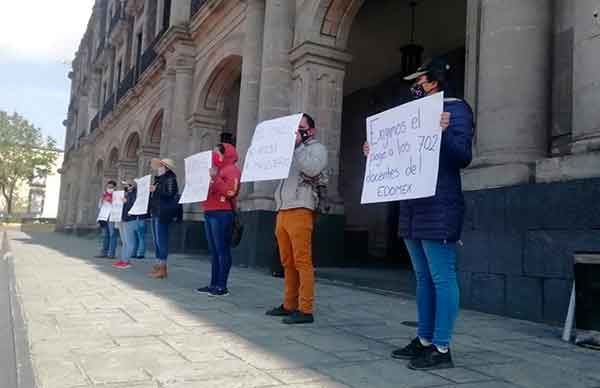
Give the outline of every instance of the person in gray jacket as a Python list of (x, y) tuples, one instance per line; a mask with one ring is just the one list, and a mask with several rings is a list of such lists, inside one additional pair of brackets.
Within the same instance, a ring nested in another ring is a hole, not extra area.
[(288, 178), (279, 183), (275, 193), (275, 197), (278, 211), (275, 232), (279, 248), (281, 262), (284, 269), (285, 287), (283, 304), (266, 312), (267, 315), (284, 317), (283, 322), (287, 324), (301, 324), (314, 322), (313, 314), (314, 294), (314, 271), (312, 257), (312, 238), (315, 210), (318, 204), (318, 197), (314, 183), (324, 174), (328, 161), (327, 151), (324, 145), (318, 142), (315, 137), (315, 121), (307, 114), (303, 114), (296, 136), (296, 146)]

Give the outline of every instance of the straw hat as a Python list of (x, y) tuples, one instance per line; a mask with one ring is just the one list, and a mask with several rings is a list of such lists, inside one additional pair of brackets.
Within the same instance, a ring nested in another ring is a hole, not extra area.
[(169, 158), (159, 159), (155, 158), (151, 160), (151, 163), (157, 163), (169, 169), (170, 170), (175, 170), (176, 166), (175, 162), (171, 159)]

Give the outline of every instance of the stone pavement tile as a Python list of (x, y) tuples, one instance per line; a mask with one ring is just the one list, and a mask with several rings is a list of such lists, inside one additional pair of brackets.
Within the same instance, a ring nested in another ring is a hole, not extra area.
[(370, 325), (348, 326), (347, 325), (339, 326), (340, 329), (351, 333), (357, 335), (368, 338), (378, 340), (383, 340), (401, 337), (411, 339), (415, 337), (416, 333), (415, 329), (401, 324), (395, 324), (381, 323), (383, 324)]
[(94, 384), (118, 383), (120, 382), (149, 380), (149, 375), (146, 371), (148, 370), (159, 371), (168, 366), (174, 364), (182, 364), (186, 362), (183, 358), (170, 348), (164, 344), (154, 345), (139, 346), (128, 348), (121, 347), (113, 349), (88, 353), (79, 355), (80, 364)]
[(471, 370), (464, 368), (458, 367), (454, 367), (456, 368), (439, 370), (430, 372), (435, 375), (439, 376), (455, 383), (463, 384), (468, 383), (483, 382), (497, 379), (493, 378), (482, 373)]
[(41, 388), (66, 388), (82, 386), (88, 386), (88, 381), (86, 377), (74, 362), (68, 360), (44, 358), (43, 360), (39, 359), (35, 359), (33, 364), (36, 377)]
[(271, 378), (267, 375), (263, 374), (255, 375), (257, 374), (250, 374), (233, 377), (227, 377), (201, 381), (188, 381), (168, 383), (163, 384), (163, 388), (247, 388), (272, 387), (277, 385), (278, 381)]
[(338, 330), (331, 328), (323, 328), (321, 329), (310, 329), (306, 332), (301, 334), (291, 334), (290, 337), (299, 342), (325, 352), (334, 352), (343, 351), (347, 352), (354, 351), (367, 351), (371, 347), (369, 341), (367, 340), (340, 330)]
[(456, 367), (468, 367), (470, 368), (478, 366), (484, 366), (498, 364), (512, 364), (522, 362), (519, 358), (506, 355), (502, 353), (486, 350), (464, 353), (460, 351), (453, 352), (453, 360)]
[(341, 382), (354, 387), (385, 388), (393, 387), (414, 388), (448, 384), (450, 380), (424, 372), (412, 371), (405, 366), (405, 362), (397, 362), (394, 360), (382, 360), (373, 362), (335, 366), (316, 366), (315, 369)]
[(199, 381), (214, 380), (220, 378), (227, 378), (245, 376), (269, 376), (243, 361), (238, 359), (232, 359), (230, 360), (212, 360), (207, 362), (193, 363), (182, 363), (174, 364), (161, 368), (155, 368), (149, 367), (147, 369), (154, 379), (165, 385), (186, 381)]
[(528, 388), (530, 387), (518, 385), (519, 386), (503, 381), (490, 381), (488, 382), (481, 382), (462, 384), (457, 385), (455, 384), (449, 385), (437, 386), (434, 388)]
[[(333, 380), (324, 380), (322, 381), (296, 384), (276, 386), (271, 388), (284, 388), (282, 387), (289, 388), (352, 388), (349, 386)], [(358, 388), (360, 387), (355, 387)]]
[(377, 351), (349, 351), (335, 352), (336, 357), (337, 357), (344, 361), (351, 362), (368, 361), (372, 361), (388, 359), (390, 351), (388, 350)]
[[(592, 379), (558, 365), (552, 368), (531, 362), (523, 361), (519, 363), (504, 365), (489, 365), (472, 367), (472, 369), (503, 380), (529, 388), (562, 388), (566, 387), (573, 388), (595, 388), (600, 384), (599, 380)], [(596, 366), (600, 366), (600, 361)]]
[(230, 349), (229, 352), (248, 363), (261, 370), (301, 368), (325, 363), (340, 362), (339, 358), (299, 343), (294, 343), (270, 347), (256, 346)]
[(296, 368), (292, 369), (288, 369), (270, 370), (266, 372), (274, 378), (286, 384), (295, 384), (315, 382), (322, 380), (328, 377), (313, 369), (309, 368)]

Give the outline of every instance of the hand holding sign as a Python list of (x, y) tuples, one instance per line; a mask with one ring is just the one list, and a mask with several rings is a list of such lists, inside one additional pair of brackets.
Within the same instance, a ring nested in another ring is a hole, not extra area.
[(378, 203), (427, 197), (435, 195), (439, 165), (439, 154), (442, 135), (440, 125), (444, 123), (443, 110), (443, 94), (440, 93), (400, 106), (367, 118), (367, 142), (363, 147), (363, 152), (368, 156), (361, 203)]
[(292, 161), (298, 127), (302, 117), (302, 113), (261, 122), (257, 127), (254, 133), (251, 144), (245, 159), (241, 182), (252, 182), (284, 179), (288, 177)]

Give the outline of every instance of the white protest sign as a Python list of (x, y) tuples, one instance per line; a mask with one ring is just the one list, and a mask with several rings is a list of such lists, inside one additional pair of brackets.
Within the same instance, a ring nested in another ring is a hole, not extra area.
[(241, 182), (252, 182), (284, 179), (288, 177), (292, 161), (295, 144), (296, 132), (302, 118), (303, 114), (296, 114), (262, 122), (257, 126), (252, 139), (251, 145), (248, 151), (245, 159)]
[(435, 195), (436, 190), (442, 132), (440, 126), (440, 121), (443, 110), (443, 92), (408, 103), (367, 118), (367, 141), (371, 147), (367, 161), (361, 203), (378, 203), (429, 197)]
[(109, 220), (112, 222), (122, 222), (122, 214), (125, 198), (125, 191), (114, 191), (112, 195), (112, 205)]
[(105, 202), (103, 201), (100, 208), (99, 214), (97, 218), (97, 221), (108, 221), (112, 207), (110, 203), (109, 202)]
[(212, 165), (212, 151), (206, 151), (185, 158), (185, 186), (179, 202), (180, 204), (206, 201), (210, 183), (210, 169)]
[(127, 214), (132, 215), (143, 215), (147, 214), (150, 194), (151, 175), (146, 175), (146, 176), (136, 179), (135, 180), (137, 184), (137, 190), (136, 199), (132, 207)]

